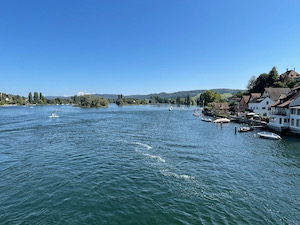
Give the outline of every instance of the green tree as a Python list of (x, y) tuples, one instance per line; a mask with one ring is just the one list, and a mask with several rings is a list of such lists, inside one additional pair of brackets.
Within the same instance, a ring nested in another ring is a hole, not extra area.
[(299, 85), (300, 82), (299, 82), (294, 79), (290, 80), (290, 81), (286, 83), (287, 87), (291, 88), (291, 89)]
[(278, 81), (276, 82), (274, 82), (273, 87), (279, 87), (280, 88), (287, 87), (285, 83)]
[(268, 81), (267, 80), (269, 75), (265, 73), (264, 73), (260, 75), (258, 75), (260, 76), (256, 79), (255, 84), (250, 92), (262, 93), (265, 87), (269, 87), (267, 85)]
[(186, 98), (186, 105), (190, 105), (191, 103), (191, 99), (190, 95), (187, 95)]
[(32, 93), (30, 91), (28, 97), (28, 101), (31, 105), (33, 103), (32, 98)]
[(266, 81), (267, 81), (267, 86), (270, 87), (274, 85), (274, 81), (275, 82), (279, 80), (279, 75), (277, 70), (275, 66), (271, 69), (271, 70), (268, 75), (268, 77)]
[(248, 91), (252, 90), (255, 85), (256, 80), (256, 76), (253, 75), (248, 82), (247, 89)]
[(180, 105), (181, 101), (180, 100), (180, 96), (177, 96), (176, 100), (176, 104)]
[(35, 104), (38, 103), (38, 98), (39, 100), (38, 95), (39, 97), (38, 93), (39, 92), (34, 92), (34, 101), (33, 101)]
[(243, 95), (244, 94), (240, 91), (236, 93), (235, 96), (238, 97), (242, 97)]
[(218, 93), (208, 90), (201, 94), (200, 99), (202, 103), (204, 101), (205, 104), (216, 102), (221, 102), (221, 95)]

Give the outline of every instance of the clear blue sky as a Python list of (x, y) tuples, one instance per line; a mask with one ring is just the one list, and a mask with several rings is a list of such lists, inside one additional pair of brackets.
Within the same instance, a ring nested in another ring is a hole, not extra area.
[(0, 92), (16, 94), (27, 96), (29, 91), (38, 91), (46, 95), (73, 95), (81, 91), (88, 93), (145, 94), (186, 90), (220, 88), (231, 88), (244, 89), (252, 75), (258, 75), (264, 72), (269, 72), (274, 65), (281, 74), (288, 68), (295, 68), (300, 73), (300, 0), (270, 0), (266, 1), (256, 0), (208, 0), (56, 0), (2, 0), (0, 4)]

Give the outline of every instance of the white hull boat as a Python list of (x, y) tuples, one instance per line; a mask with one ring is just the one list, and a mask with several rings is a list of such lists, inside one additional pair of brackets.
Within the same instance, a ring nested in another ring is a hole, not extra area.
[(208, 122), (212, 122), (211, 118), (201, 118), (202, 121)]
[(256, 134), (258, 135), (258, 136), (262, 138), (276, 140), (278, 140), (282, 138), (278, 135), (274, 133), (270, 132), (261, 132)]
[(213, 122), (216, 123), (228, 123), (231, 121), (229, 119), (225, 118), (219, 118), (221, 119), (217, 119)]
[(59, 116), (54, 113), (53, 112), (51, 116), (47, 116), (50, 118), (58, 118)]

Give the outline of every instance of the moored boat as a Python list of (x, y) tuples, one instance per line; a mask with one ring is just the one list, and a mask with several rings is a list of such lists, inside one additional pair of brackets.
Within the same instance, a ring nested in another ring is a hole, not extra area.
[(47, 116), (50, 118), (58, 118), (59, 116), (54, 113), (53, 112), (51, 116)]
[(207, 122), (212, 122), (211, 118), (203, 118), (202, 116), (201, 120)]
[(173, 107), (171, 105), (169, 108), (169, 111), (173, 110)]
[(270, 132), (260, 132), (256, 134), (258, 135), (258, 136), (262, 138), (276, 140), (282, 139), (280, 138), (282, 137), (274, 133)]
[(238, 131), (239, 132), (244, 132), (253, 131), (253, 128), (251, 127), (240, 127)]
[(229, 119), (225, 118), (219, 118), (221, 119), (217, 119), (213, 122), (216, 123), (228, 123), (231, 121)]

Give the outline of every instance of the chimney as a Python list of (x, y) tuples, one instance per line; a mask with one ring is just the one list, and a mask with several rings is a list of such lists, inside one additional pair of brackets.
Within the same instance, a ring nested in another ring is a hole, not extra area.
[(288, 71), (288, 67), (286, 71), (287, 73)]
[(295, 72), (295, 68), (294, 66), (294, 70)]

